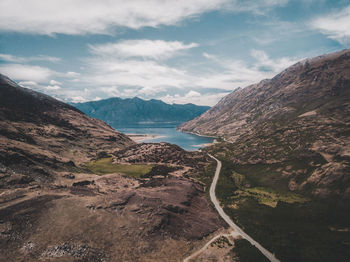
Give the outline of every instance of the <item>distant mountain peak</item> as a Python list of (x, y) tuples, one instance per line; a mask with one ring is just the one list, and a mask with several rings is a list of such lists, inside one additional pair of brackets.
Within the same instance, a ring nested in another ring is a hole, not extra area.
[(190, 103), (181, 105), (182, 104), (168, 104), (161, 100), (154, 99), (146, 100), (136, 97), (123, 99), (116, 97), (102, 100), (83, 103), (79, 103), (71, 104), (80, 110), (93, 117), (105, 121), (116, 128), (123, 126), (134, 125), (143, 122), (168, 123), (179, 124), (194, 118), (200, 115), (211, 107), (205, 106), (198, 106)]

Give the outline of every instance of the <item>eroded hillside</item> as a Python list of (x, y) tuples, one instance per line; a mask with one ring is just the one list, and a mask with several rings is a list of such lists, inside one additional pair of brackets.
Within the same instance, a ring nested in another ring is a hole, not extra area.
[(130, 138), (116, 131), (102, 121), (90, 118), (75, 108), (43, 94), (21, 87), (4, 76), (0, 74), (0, 163), (7, 171), (1, 171), (2, 177), (0, 183), (2, 187), (21, 185), (29, 183), (41, 184), (54, 180), (55, 170), (74, 170), (82, 163), (94, 157), (101, 151), (110, 152), (124, 148), (135, 143)]

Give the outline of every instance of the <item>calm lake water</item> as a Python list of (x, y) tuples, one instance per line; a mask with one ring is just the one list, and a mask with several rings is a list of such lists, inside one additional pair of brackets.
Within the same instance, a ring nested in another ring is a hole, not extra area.
[(177, 145), (181, 147), (186, 150), (197, 150), (204, 146), (204, 144), (213, 143), (213, 138), (194, 135), (180, 132), (176, 130), (176, 125), (167, 124), (163, 125), (142, 125), (130, 127), (113, 127), (121, 132), (128, 134), (153, 134), (163, 136), (157, 139), (144, 140), (141, 142), (166, 142)]

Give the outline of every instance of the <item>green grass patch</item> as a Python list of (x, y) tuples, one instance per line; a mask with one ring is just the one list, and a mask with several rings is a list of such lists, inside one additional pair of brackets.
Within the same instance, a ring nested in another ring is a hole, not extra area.
[[(219, 198), (224, 199), (228, 205), (231, 201), (229, 200), (240, 200), (246, 198), (251, 198), (256, 200), (260, 204), (266, 205), (275, 208), (279, 202), (292, 203), (304, 203), (310, 200), (306, 197), (289, 191), (282, 187), (277, 186), (273, 188), (266, 186), (260, 186), (264, 184), (261, 183), (262, 179), (255, 175), (246, 176), (239, 173), (234, 170), (232, 170), (233, 166), (228, 163), (229, 162), (224, 161), (222, 172), (218, 185), (219, 190), (218, 191)], [(264, 170), (266, 173), (268, 172)]]
[(103, 158), (96, 160), (90, 161), (85, 167), (95, 174), (100, 175), (108, 174), (113, 173), (122, 173), (126, 175), (131, 177), (138, 178), (145, 174), (146, 174), (151, 171), (151, 170), (154, 165), (136, 164), (117, 164), (113, 163), (113, 161), (112, 157), (107, 157), (109, 158)]
[(238, 192), (238, 196), (251, 197), (257, 200), (259, 202), (258, 203), (266, 205), (275, 208), (277, 205), (279, 201), (287, 203), (304, 203), (308, 201), (309, 201), (309, 199), (298, 194), (290, 192), (278, 192), (270, 188), (260, 187), (257, 187), (253, 188), (246, 188), (242, 190), (243, 194)]

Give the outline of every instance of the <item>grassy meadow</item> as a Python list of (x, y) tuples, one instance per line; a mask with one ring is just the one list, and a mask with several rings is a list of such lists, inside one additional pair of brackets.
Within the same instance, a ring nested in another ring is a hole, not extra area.
[(128, 176), (136, 178), (140, 178), (142, 175), (146, 174), (151, 171), (151, 170), (154, 165), (140, 164), (117, 164), (113, 163), (113, 161), (112, 157), (105, 157), (107, 158), (103, 158), (96, 160), (90, 161), (90, 162), (86, 164), (86, 168), (95, 174), (100, 175), (108, 174), (113, 173), (122, 173)]

